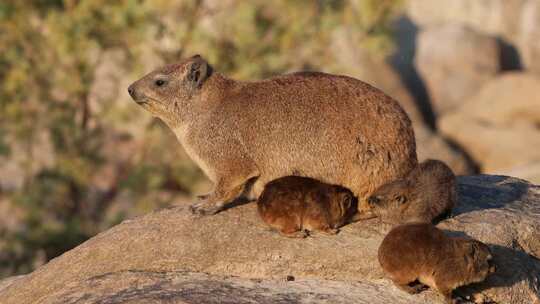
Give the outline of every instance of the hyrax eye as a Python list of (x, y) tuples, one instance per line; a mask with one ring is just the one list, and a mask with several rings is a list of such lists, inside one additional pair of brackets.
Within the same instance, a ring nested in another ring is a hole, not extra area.
[(160, 87), (166, 84), (165, 80), (159, 79), (155, 81), (155, 85), (159, 87)]
[(407, 202), (407, 198), (403, 195), (400, 195), (396, 197), (396, 201), (400, 204), (403, 204)]
[(368, 199), (368, 203), (374, 205), (378, 204), (380, 201), (380, 199), (378, 197), (374, 196), (370, 196)]

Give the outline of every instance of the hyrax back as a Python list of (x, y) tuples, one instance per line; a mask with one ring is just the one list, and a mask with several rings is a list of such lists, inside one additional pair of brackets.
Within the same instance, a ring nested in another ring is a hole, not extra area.
[(261, 217), (268, 225), (289, 237), (302, 237), (307, 235), (307, 231), (320, 231), (330, 234), (336, 234), (338, 228), (349, 222), (352, 217), (357, 210), (355, 199), (350, 191), (342, 187), (330, 185), (308, 178), (293, 176), (287, 176), (273, 181), (267, 184), (258, 201), (258, 210)]
[(133, 99), (143, 107), (166, 122), (175, 133), (188, 154), (215, 184), (214, 191), (201, 202), (193, 207), (194, 211), (201, 213), (214, 213), (222, 209), (224, 205), (243, 194), (248, 183), (256, 179), (250, 195), (258, 197), (267, 182), (290, 174), (314, 178), (326, 183), (340, 185), (352, 190), (355, 196), (364, 199), (380, 185), (402, 177), (417, 165), (415, 140), (411, 122), (406, 114), (396, 101), (370, 85), (350, 77), (311, 72), (294, 73), (260, 81), (246, 82), (233, 80), (217, 72), (200, 56), (195, 56), (178, 64), (166, 66), (147, 75), (130, 86), (128, 90)]
[(452, 291), (457, 287), (482, 281), (491, 273), (495, 271), (495, 267), (491, 265), (492, 256), (488, 247), (479, 241), (460, 238), (449, 237), (432, 225), (427, 223), (412, 223), (398, 226), (392, 229), (384, 239), (378, 251), (378, 259), (385, 273), (399, 288), (410, 293), (417, 293), (422, 289), (421, 285), (411, 286), (414, 282), (418, 281), (438, 291), (446, 298), (448, 303), (452, 303)]
[(446, 214), (450, 214), (456, 202), (456, 185), (455, 176), (451, 169), (443, 162), (436, 160), (426, 160), (420, 164), (408, 174), (405, 178), (394, 181), (379, 187), (368, 199), (368, 204), (373, 214), (381, 218), (382, 221), (393, 225), (402, 223), (413, 222), (422, 222), (431, 223), (435, 220)]

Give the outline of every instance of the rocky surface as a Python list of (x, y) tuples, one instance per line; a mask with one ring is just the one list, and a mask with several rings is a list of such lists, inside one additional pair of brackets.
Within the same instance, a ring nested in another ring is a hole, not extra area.
[[(7, 287), (0, 287), (0, 303), (95, 303), (99, 302), (124, 303), (197, 303), (204, 299), (208, 303), (347, 303), (424, 303), (441, 301), (432, 291), (413, 297), (401, 292), (383, 277), (376, 258), (377, 249), (388, 228), (374, 220), (348, 225), (336, 236), (317, 235), (306, 239), (290, 239), (282, 237), (266, 228), (257, 216), (254, 203), (235, 207), (212, 217), (193, 218), (184, 206), (165, 209), (131, 220), (126, 221), (95, 237), (31, 273), (10, 283)], [(498, 270), (487, 282), (459, 290), (458, 294), (466, 296), (472, 294), (497, 303), (540, 303), (540, 234), (540, 187), (514, 178), (499, 176), (471, 176), (459, 178), (459, 203), (453, 218), (440, 222), (440, 227), (456, 234), (466, 234), (488, 243), (494, 252)], [(283, 282), (287, 276), (294, 276), (295, 282)]]
[(323, 280), (305, 279), (289, 282), (282, 280), (263, 280), (221, 276), (177, 271), (169, 272), (139, 271), (121, 271), (123, 272), (109, 273), (94, 277), (68, 285), (63, 289), (48, 296), (39, 303), (48, 304), (73, 303), (167, 303), (190, 304), (194, 303), (217, 304), (227, 303), (232, 304), (319, 303), (367, 304), (371, 303), (422, 304), (432, 303), (429, 296), (434, 296), (431, 291), (416, 297), (407, 294), (396, 292), (397, 288), (390, 288), (391, 292), (381, 292), (388, 288), (386, 282), (340, 282)]
[(540, 86), (540, 79), (530, 74), (524, 73), (506, 73), (490, 81), (460, 107), (453, 112), (443, 116), (438, 124), (441, 131), (461, 146), (466, 147), (470, 155), (481, 167), (484, 172), (496, 172), (504, 174), (512, 174), (518, 177), (529, 179), (534, 182), (539, 183), (540, 181), (537, 177), (540, 170), (534, 170), (533, 164), (540, 161), (540, 150), (532, 148), (540, 146), (540, 98), (537, 93)]
[(440, 115), (460, 105), (464, 99), (472, 94), (484, 83), (495, 76), (499, 70), (499, 51), (497, 42), (495, 38), (479, 33), (464, 25), (450, 23), (439, 26), (430, 27), (420, 32), (417, 41), (417, 50), (415, 64), (427, 87), (435, 113)]

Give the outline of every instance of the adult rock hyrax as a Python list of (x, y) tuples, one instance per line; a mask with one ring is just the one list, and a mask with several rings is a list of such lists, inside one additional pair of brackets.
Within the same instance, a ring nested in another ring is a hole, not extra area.
[(267, 184), (258, 200), (258, 212), (262, 219), (270, 226), (286, 236), (291, 237), (304, 237), (313, 231), (319, 231), (329, 234), (334, 234), (338, 233), (338, 228), (349, 222), (357, 211), (356, 200), (351, 192), (343, 187), (326, 184), (310, 178), (288, 176), (272, 181)]
[(438, 291), (444, 296), (448, 303), (456, 303), (452, 298), (452, 291), (457, 287), (482, 281), (491, 273), (495, 272), (495, 267), (492, 263), (492, 256), (488, 247), (479, 241), (470, 239), (449, 237), (432, 225), (427, 223), (411, 223), (394, 227), (384, 239), (378, 250), (378, 259), (386, 275), (401, 289), (412, 294), (419, 292), (423, 289), (422, 283)]
[(385, 222), (393, 225), (402, 223), (413, 222), (421, 222), (432, 223), (434, 220), (439, 219), (445, 215), (449, 215), (456, 202), (456, 179), (454, 174), (450, 168), (443, 162), (436, 160), (426, 160), (420, 164), (414, 169), (404, 178), (383, 185), (373, 192), (367, 201), (371, 212)]
[[(350, 77), (314, 72), (300, 72), (252, 82), (233, 80), (217, 72), (201, 56), (197, 55), (178, 63), (166, 66), (150, 73), (128, 87), (129, 94), (139, 105), (164, 121), (174, 132), (188, 154), (214, 183), (214, 190), (191, 208), (195, 213), (211, 214), (222, 210), (225, 204), (234, 200), (245, 193), (252, 197), (258, 197), (266, 183), (283, 176), (294, 175), (314, 178), (329, 184), (340, 185), (352, 190), (355, 196), (365, 199), (374, 189), (383, 184), (402, 177), (417, 165), (417, 160), (414, 135), (410, 120), (399, 104), (379, 90), (363, 82)], [(250, 190), (246, 185), (252, 185)]]

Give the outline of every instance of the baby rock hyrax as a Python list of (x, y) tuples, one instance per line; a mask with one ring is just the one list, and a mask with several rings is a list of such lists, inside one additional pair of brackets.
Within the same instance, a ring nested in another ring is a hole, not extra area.
[(129, 86), (128, 92), (139, 105), (164, 121), (173, 131), (188, 154), (214, 183), (214, 190), (191, 208), (194, 212), (202, 214), (213, 214), (223, 209), (224, 205), (246, 194), (252, 197), (258, 197), (267, 182), (284, 176), (295, 175), (314, 178), (329, 184), (340, 185), (352, 190), (355, 196), (365, 199), (377, 186), (402, 177), (417, 165), (415, 140), (411, 121), (397, 102), (376, 88), (354, 78), (314, 72), (303, 72), (284, 75), (261, 81), (239, 81), (231, 79), (217, 72), (201, 56), (197, 55), (180, 62), (155, 70)]
[(488, 246), (476, 240), (450, 237), (429, 223), (412, 223), (398, 226), (392, 229), (384, 239), (378, 250), (378, 259), (386, 275), (401, 289), (412, 294), (420, 292), (423, 288), (422, 283), (442, 293), (448, 303), (457, 303), (452, 298), (452, 292), (455, 288), (472, 283), (482, 282), (489, 274), (494, 272), (496, 267), (492, 265), (492, 256)]
[(308, 235), (308, 231), (319, 231), (329, 234), (334, 234), (338, 233), (338, 228), (349, 222), (357, 210), (355, 198), (350, 191), (342, 187), (325, 184), (313, 179), (294, 176), (287, 176), (268, 183), (258, 200), (258, 210), (261, 217), (266, 223), (284, 235), (290, 237), (304, 237)]
[(449, 215), (456, 202), (456, 185), (455, 176), (451, 169), (443, 162), (436, 160), (426, 160), (420, 164), (408, 174), (405, 178), (394, 181), (379, 187), (367, 200), (371, 212), (385, 222), (393, 225), (402, 223), (413, 222), (423, 222), (430, 223), (444, 215)]

